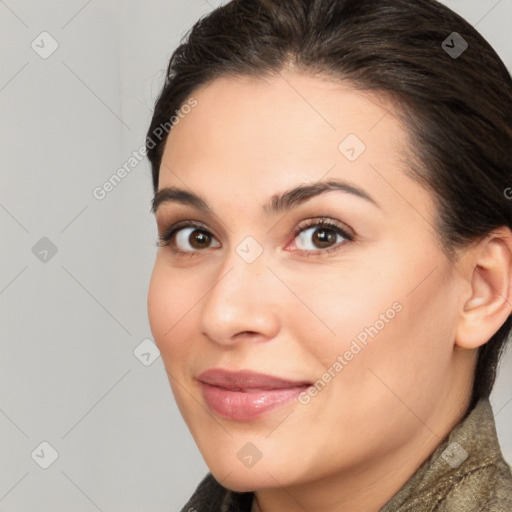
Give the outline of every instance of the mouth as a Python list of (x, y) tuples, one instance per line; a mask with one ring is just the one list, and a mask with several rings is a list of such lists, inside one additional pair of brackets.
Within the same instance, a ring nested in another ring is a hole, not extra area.
[(284, 379), (270, 375), (253, 372), (248, 370), (233, 372), (221, 369), (212, 369), (200, 374), (197, 379), (200, 384), (203, 397), (209, 409), (217, 415), (228, 419), (246, 421), (260, 416), (288, 403), (309, 387), (312, 383), (303, 380), (299, 381)]

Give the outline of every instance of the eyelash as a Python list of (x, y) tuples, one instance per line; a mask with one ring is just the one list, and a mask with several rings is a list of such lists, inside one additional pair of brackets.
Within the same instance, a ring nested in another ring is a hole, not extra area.
[[(349, 233), (329, 218), (321, 218), (319, 219), (312, 219), (298, 225), (293, 234), (293, 240), (302, 232), (313, 227), (324, 228), (331, 230), (342, 236), (345, 240), (325, 249), (311, 250), (305, 250), (297, 249), (293, 251), (306, 256), (322, 256), (335, 251), (340, 250), (342, 246), (354, 241), (354, 236)], [(171, 226), (165, 231), (163, 235), (159, 235), (156, 244), (159, 247), (164, 247), (170, 245), (173, 241), (174, 235), (181, 230), (187, 228), (193, 228), (211, 235), (211, 233), (200, 223), (193, 221), (182, 221)], [(194, 256), (202, 250), (192, 251), (183, 251), (173, 246), (172, 251), (181, 256)]]

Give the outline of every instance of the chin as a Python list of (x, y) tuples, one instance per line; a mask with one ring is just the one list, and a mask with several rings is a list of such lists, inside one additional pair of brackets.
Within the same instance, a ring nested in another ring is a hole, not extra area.
[[(290, 444), (291, 440), (276, 436), (275, 439), (263, 437), (253, 433), (241, 435), (232, 430), (234, 437), (230, 437), (224, 432), (214, 432), (209, 424), (207, 429), (190, 429), (201, 454), (210, 472), (221, 485), (233, 491), (240, 492), (248, 492), (276, 487), (280, 485), (288, 486), (309, 479), (311, 469), (315, 466), (314, 462), (315, 456), (303, 455), (297, 458), (297, 450), (294, 444)], [(287, 437), (292, 437), (290, 431)], [(271, 431), (266, 428), (265, 433)]]
[(275, 474), (270, 471), (267, 473), (266, 468), (262, 466), (261, 468), (257, 469), (255, 467), (251, 468), (235, 468), (231, 467), (231, 473), (218, 472), (215, 468), (211, 468), (210, 471), (215, 478), (221, 485), (230, 490), (237, 492), (253, 492), (262, 489), (276, 487), (278, 484), (276, 480), (269, 475)]

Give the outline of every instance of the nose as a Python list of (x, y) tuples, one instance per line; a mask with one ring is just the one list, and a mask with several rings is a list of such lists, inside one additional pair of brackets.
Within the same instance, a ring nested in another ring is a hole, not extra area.
[(201, 332), (213, 342), (225, 346), (233, 345), (245, 340), (256, 342), (267, 341), (273, 338), (278, 334), (280, 327), (279, 313), (280, 309), (278, 304), (279, 298), (278, 282), (266, 265), (266, 259), (263, 254), (253, 262), (247, 263), (233, 250), (231, 255), (225, 261), (220, 270), (216, 273), (214, 281), (202, 304), (201, 317)]

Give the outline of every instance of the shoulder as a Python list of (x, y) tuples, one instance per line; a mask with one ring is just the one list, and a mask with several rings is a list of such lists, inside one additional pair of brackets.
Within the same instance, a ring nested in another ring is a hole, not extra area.
[(424, 489), (400, 507), (398, 512), (415, 512), (419, 511), (432, 512), (505, 512), (512, 511), (512, 474), (510, 468), (504, 463), (496, 462), (453, 477), (447, 476), (439, 480), (435, 484)]
[(467, 459), (462, 462), (461, 467), (445, 474), (443, 479), (446, 486), (446, 493), (438, 503), (439, 512), (476, 511), (497, 512), (512, 511), (512, 471), (502, 454), (496, 432), (494, 415), (489, 400), (485, 399), (480, 401), (472, 414), (455, 429), (454, 438), (467, 445)]
[(512, 511), (512, 470), (503, 457), (497, 437), (493, 412), (488, 399), (482, 399), (455, 428), (404, 486), (380, 512), (503, 512)]
[(443, 512), (456, 512), (461, 511), (470, 512), (474, 511), (499, 512), (512, 511), (512, 471), (505, 461), (498, 460), (467, 474), (459, 481), (452, 485), (444, 498), (439, 504), (438, 511)]

